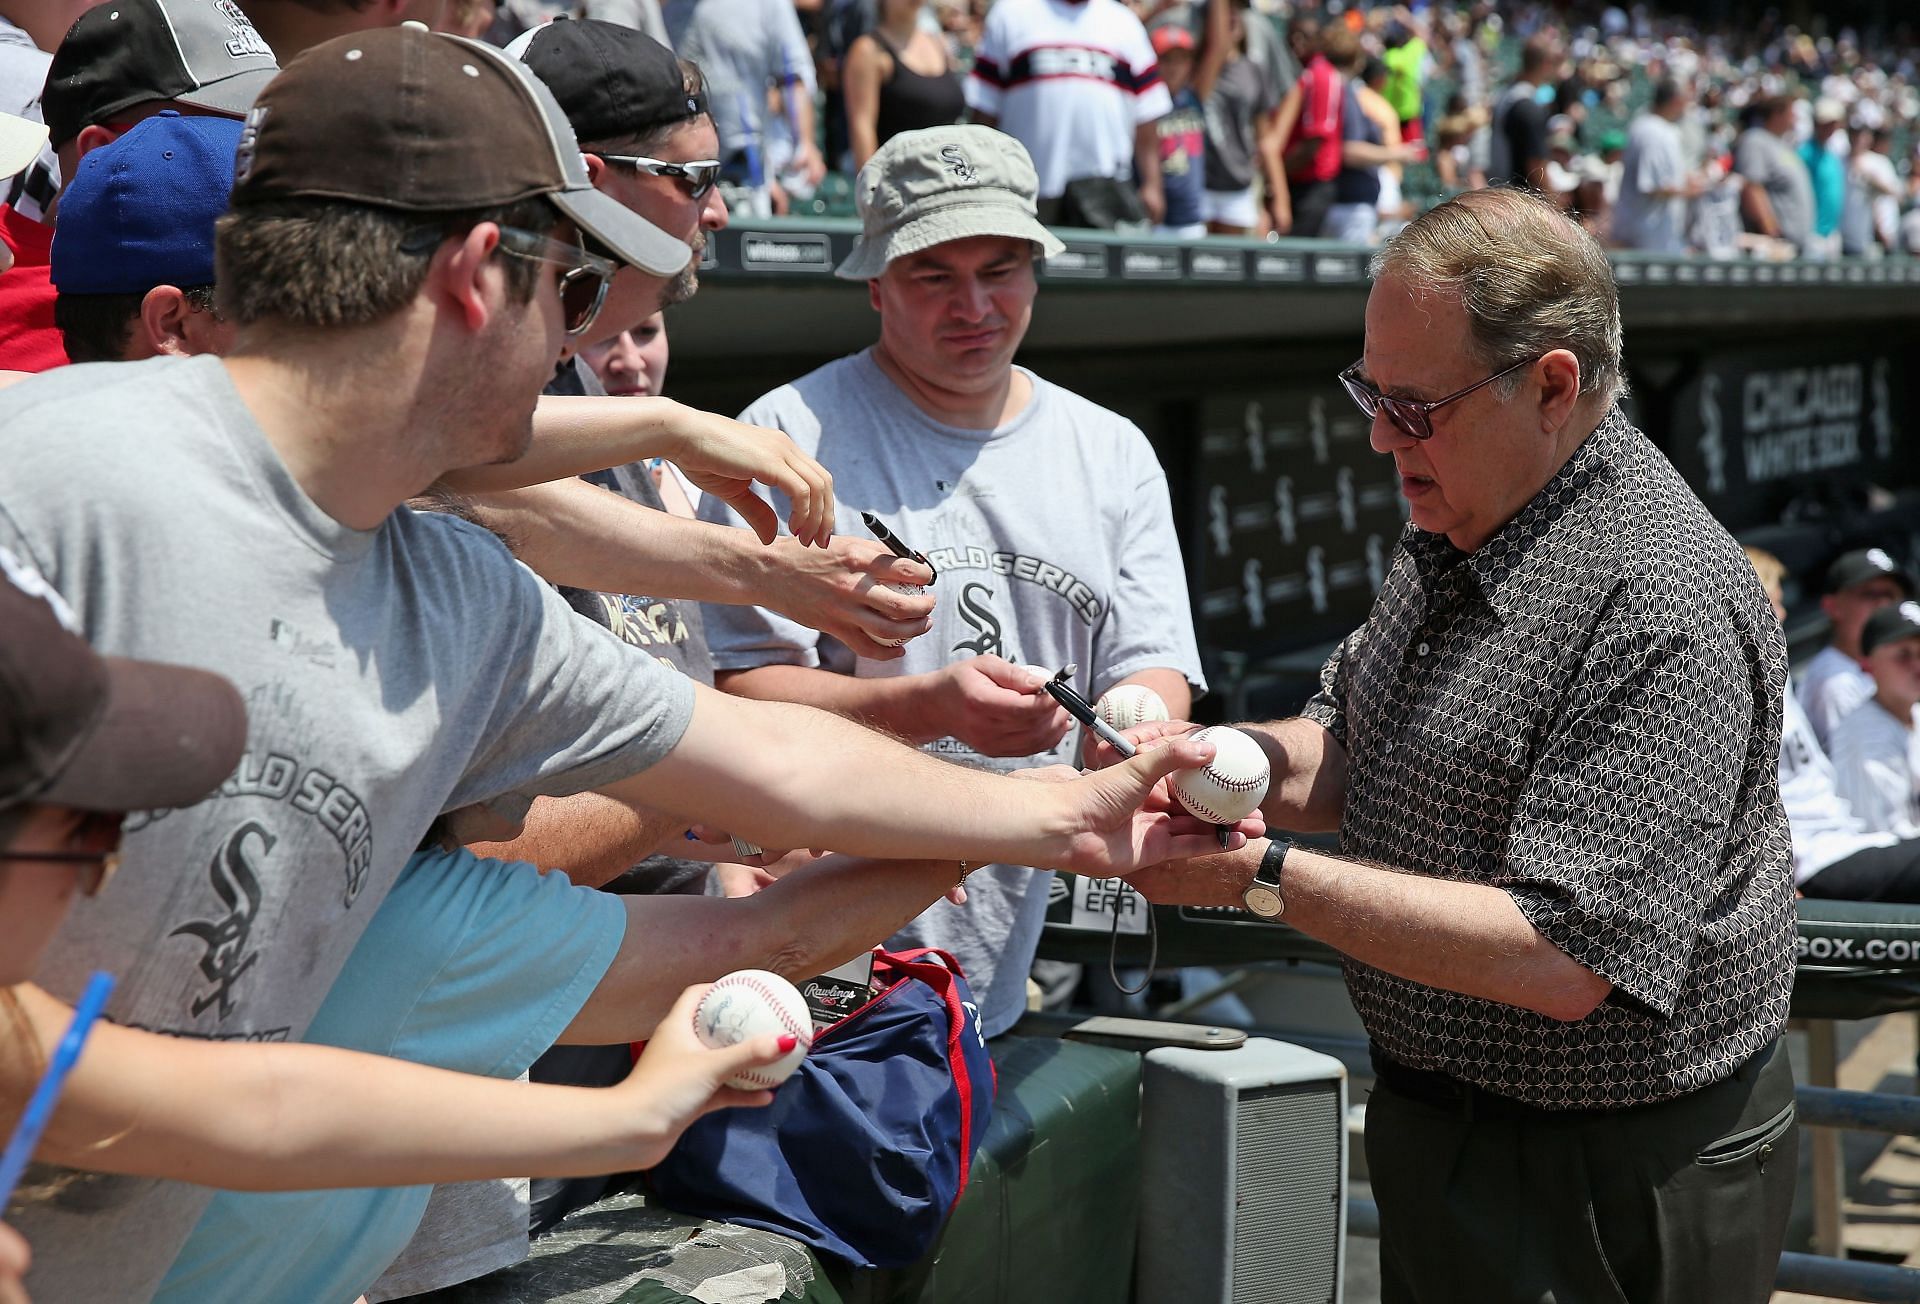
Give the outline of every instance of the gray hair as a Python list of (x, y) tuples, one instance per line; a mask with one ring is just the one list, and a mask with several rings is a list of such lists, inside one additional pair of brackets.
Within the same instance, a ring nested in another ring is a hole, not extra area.
[[(1420, 290), (1457, 299), (1470, 322), (1469, 353), (1492, 372), (1561, 348), (1578, 359), (1581, 395), (1600, 393), (1611, 403), (1626, 393), (1618, 293), (1606, 256), (1593, 236), (1540, 197), (1522, 189), (1502, 187), (1466, 192), (1420, 216), (1373, 255), (1370, 272), (1376, 279), (1389, 274)], [(1523, 378), (1513, 375), (1494, 386), (1501, 398), (1512, 398)]]

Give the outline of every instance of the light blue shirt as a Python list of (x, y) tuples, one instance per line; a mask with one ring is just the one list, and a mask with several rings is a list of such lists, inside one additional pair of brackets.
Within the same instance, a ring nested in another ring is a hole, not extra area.
[[(490, 1077), (513, 1078), (526, 1071), (578, 1014), (610, 966), (624, 938), (627, 914), (619, 897), (575, 886), (562, 874), (541, 874), (534, 866), (435, 850), (415, 854), (366, 930), (307, 1033), (306, 1040)], [(348, 1304), (368, 1288), (408, 1243), (428, 1202), (432, 1186), (270, 1193), (217, 1192), (159, 1289), (156, 1304)]]

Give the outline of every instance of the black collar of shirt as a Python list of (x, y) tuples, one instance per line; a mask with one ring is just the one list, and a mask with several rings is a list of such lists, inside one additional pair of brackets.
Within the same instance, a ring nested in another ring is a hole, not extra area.
[(1592, 551), (1580, 545), (1594, 532), (1620, 525), (1600, 509), (1607, 499), (1606, 489), (1618, 482), (1620, 467), (1629, 454), (1630, 425), (1614, 407), (1540, 491), (1482, 547), (1466, 555), (1445, 537), (1409, 525), (1403, 542), (1414, 562), (1423, 588), (1431, 593), (1446, 583), (1454, 569), (1464, 563), (1460, 579), (1472, 579), (1490, 608), (1504, 621), (1512, 617), (1521, 594), (1561, 588), (1562, 569), (1588, 567)]

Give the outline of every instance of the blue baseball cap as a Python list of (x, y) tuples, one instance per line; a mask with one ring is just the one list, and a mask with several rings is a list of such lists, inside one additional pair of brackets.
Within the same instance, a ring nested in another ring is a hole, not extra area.
[(51, 280), (62, 295), (140, 294), (160, 285), (190, 287), (214, 283), (214, 223), (228, 208), (242, 123), (231, 119), (197, 116), (187, 117), (168, 111), (140, 122), (116, 140), (85, 155), (60, 201), (51, 257)]

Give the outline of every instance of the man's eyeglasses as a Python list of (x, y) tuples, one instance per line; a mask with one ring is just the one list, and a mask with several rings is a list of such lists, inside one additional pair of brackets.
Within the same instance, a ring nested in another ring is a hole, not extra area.
[(566, 334), (575, 337), (585, 332), (598, 316), (618, 267), (614, 261), (539, 234), (503, 225), (500, 229), (500, 249), (511, 255), (554, 264), (565, 269), (560, 278), (559, 286)]
[(119, 847), (124, 814), (117, 812), (89, 812), (78, 822), (69, 836), (65, 848), (54, 850), (0, 850), (0, 862), (75, 864), (80, 867), (80, 891), (88, 897), (96, 896), (120, 867)]
[(1455, 402), (1504, 377), (1536, 362), (1539, 358), (1528, 358), (1513, 364), (1467, 387), (1436, 400), (1424, 401), (1385, 395), (1360, 376), (1361, 362), (1356, 362), (1338, 374), (1338, 380), (1361, 412), (1370, 422), (1383, 409), (1395, 427), (1411, 438), (1422, 441), (1432, 438), (1431, 414), (1438, 409)]
[(722, 165), (718, 160), (705, 160), (674, 163), (638, 156), (600, 155), (605, 161), (620, 164), (650, 175), (665, 176), (678, 180), (684, 184), (691, 199), (701, 200), (713, 189), (719, 178)]
[[(619, 265), (614, 261), (535, 232), (505, 225), (499, 227), (499, 248), (505, 254), (553, 264), (565, 269), (558, 282), (566, 335), (578, 336), (590, 327), (599, 314)], [(417, 254), (429, 252), (450, 236), (443, 228), (425, 227), (409, 233), (399, 245), (402, 253)]]

